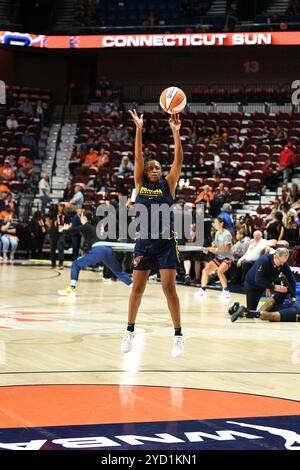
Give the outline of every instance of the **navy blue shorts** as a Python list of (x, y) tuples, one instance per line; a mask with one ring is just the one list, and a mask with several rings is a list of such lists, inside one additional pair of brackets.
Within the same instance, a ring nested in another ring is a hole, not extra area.
[(178, 260), (178, 248), (176, 239), (173, 238), (169, 240), (143, 240), (141, 239), (136, 241), (135, 245), (133, 261), (133, 270), (151, 270), (172, 269), (176, 269)]
[(291, 304), (275, 305), (272, 310), (272, 311), (276, 311), (280, 312), (280, 321), (283, 322), (300, 322), (300, 306), (299, 302), (295, 302), (297, 303)]

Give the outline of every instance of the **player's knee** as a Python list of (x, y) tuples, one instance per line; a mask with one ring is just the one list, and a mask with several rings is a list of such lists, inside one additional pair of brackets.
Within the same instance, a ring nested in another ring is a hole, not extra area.
[(142, 296), (145, 288), (143, 284), (140, 284), (134, 283), (132, 289), (132, 294), (136, 296)]
[(163, 285), (163, 290), (164, 294), (168, 297), (169, 296), (174, 295), (175, 289), (176, 291), (174, 284), (172, 283), (167, 283)]

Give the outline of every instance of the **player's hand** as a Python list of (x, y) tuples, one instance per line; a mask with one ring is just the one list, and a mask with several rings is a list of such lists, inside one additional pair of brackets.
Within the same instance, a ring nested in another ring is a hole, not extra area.
[(139, 117), (135, 109), (132, 111), (133, 110), (129, 110), (129, 112), (133, 119), (135, 123), (137, 128), (142, 129), (143, 127), (143, 114), (139, 115), (141, 116)]
[(216, 253), (217, 252), (217, 248), (215, 247), (210, 247), (209, 246), (208, 251), (212, 253)]
[(288, 291), (288, 287), (281, 285), (275, 285), (274, 287), (274, 291), (282, 293), (286, 293)]
[(271, 297), (271, 289), (266, 289), (266, 297), (269, 298)]
[(294, 303), (298, 300), (294, 297), (290, 298), (291, 303)]
[(179, 114), (175, 114), (171, 116), (169, 120), (169, 124), (172, 130), (173, 131), (178, 132), (180, 130), (181, 124), (180, 118)]

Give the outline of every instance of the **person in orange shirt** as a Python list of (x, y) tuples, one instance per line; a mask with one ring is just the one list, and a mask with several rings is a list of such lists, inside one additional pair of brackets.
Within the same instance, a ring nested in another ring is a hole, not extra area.
[(0, 177), (1, 177), (6, 180), (11, 180), (14, 178), (15, 174), (15, 172), (12, 166), (9, 164), (5, 162), (4, 161), (4, 165), (1, 167), (0, 168)]
[(91, 147), (88, 154), (86, 156), (84, 162), (84, 166), (96, 166), (98, 162), (98, 157), (99, 157), (98, 153), (95, 149)]
[(205, 209), (208, 210), (211, 208), (211, 204), (214, 198), (214, 195), (211, 189), (208, 185), (203, 186), (203, 190), (197, 197), (195, 201), (195, 204), (202, 202), (205, 206)]

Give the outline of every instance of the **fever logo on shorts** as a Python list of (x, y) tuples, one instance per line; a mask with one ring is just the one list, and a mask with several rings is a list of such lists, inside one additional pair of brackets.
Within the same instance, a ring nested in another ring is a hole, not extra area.
[(138, 256), (134, 259), (133, 264), (134, 265), (132, 266), (137, 267), (141, 260), (142, 260), (143, 256)]
[(300, 402), (291, 400), (239, 393), (169, 387), (111, 385), (50, 385), (32, 386), (24, 386), (0, 387), (0, 450), (111, 450), (115, 451), (134, 450), (172, 450), (176, 451), (217, 450), (300, 450)]

